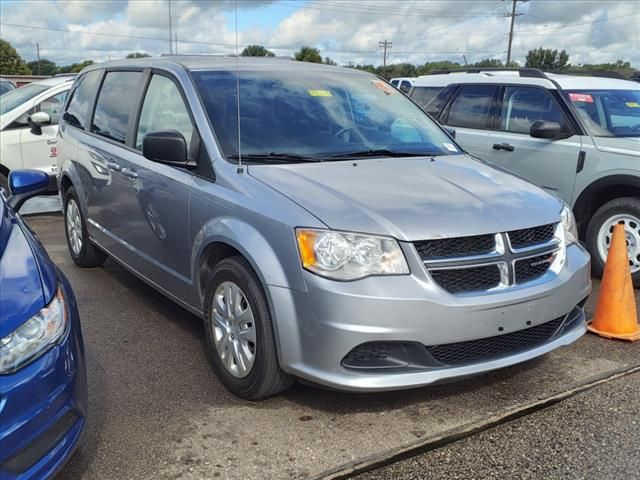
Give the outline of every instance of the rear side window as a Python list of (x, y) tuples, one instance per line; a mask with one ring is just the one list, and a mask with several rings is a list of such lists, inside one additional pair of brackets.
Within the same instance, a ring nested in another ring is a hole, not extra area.
[(426, 111), (431, 112), (429, 106), (432, 102), (445, 87), (415, 87), (411, 93), (411, 98), (420, 106)]
[(63, 118), (68, 123), (82, 129), (86, 122), (90, 109), (90, 105), (97, 87), (102, 71), (100, 70), (94, 70), (84, 75), (79, 84), (73, 92), (68, 106)]
[(99, 93), (91, 128), (92, 132), (123, 144), (125, 143), (129, 120), (137, 105), (138, 86), (141, 76), (141, 72), (107, 72), (102, 87)]
[(448, 117), (446, 125), (470, 128), (478, 128), (482, 129), (487, 127), (487, 123), (491, 109), (492, 102), (495, 91), (495, 87), (486, 85), (466, 85), (461, 87), (456, 97), (453, 101), (449, 108)]

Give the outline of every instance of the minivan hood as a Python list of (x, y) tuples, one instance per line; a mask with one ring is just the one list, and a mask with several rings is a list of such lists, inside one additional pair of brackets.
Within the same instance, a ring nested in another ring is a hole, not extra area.
[(597, 149), (602, 151), (626, 155), (630, 155), (640, 157), (640, 137), (593, 137), (593, 140)]
[(530, 227), (559, 221), (562, 202), (533, 184), (464, 155), (434, 157), (364, 159), (358, 160), (304, 164), (249, 166), (249, 174), (275, 189), (307, 210), (332, 229), (354, 231), (393, 236), (405, 241), (492, 233)]

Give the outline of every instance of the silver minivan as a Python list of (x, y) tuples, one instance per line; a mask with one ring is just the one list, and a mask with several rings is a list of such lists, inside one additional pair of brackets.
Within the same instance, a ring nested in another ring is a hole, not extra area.
[(450, 135), (400, 92), (374, 75), (349, 69), (277, 59), (173, 57), (112, 62), (83, 69), (69, 96), (59, 131), (58, 179), (70, 256), (81, 267), (99, 266), (109, 256), (175, 302), (204, 319), (208, 351), (214, 370), (224, 385), (238, 396), (254, 400), (284, 391), (296, 377), (331, 388), (354, 391), (377, 391), (415, 387), (477, 374), (528, 360), (579, 339), (586, 329), (582, 304), (590, 292), (589, 256), (579, 244), (573, 216), (565, 204), (542, 189), (464, 154)]

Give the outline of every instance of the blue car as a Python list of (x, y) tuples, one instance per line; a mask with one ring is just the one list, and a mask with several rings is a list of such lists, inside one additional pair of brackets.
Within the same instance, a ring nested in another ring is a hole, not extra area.
[(25, 200), (47, 189), (49, 180), (45, 173), (31, 170), (11, 171), (9, 182), (12, 194), (7, 200), (0, 194), (0, 479), (38, 479), (52, 477), (72, 455), (79, 444), (85, 424), (87, 397), (85, 360), (79, 317), (74, 295), (66, 278), (50, 259), (40, 242), (16, 213)]

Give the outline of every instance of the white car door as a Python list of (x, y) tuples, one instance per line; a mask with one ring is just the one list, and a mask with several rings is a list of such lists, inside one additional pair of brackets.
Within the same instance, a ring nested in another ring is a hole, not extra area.
[(28, 126), (20, 129), (20, 146), (23, 168), (36, 169), (43, 171), (50, 175), (56, 175), (57, 139), (58, 123), (62, 113), (65, 97), (66, 99), (67, 89), (50, 97), (42, 101), (33, 107), (25, 116), (25, 123), (28, 116), (36, 112), (46, 112), (50, 117), (51, 123), (34, 130)]

